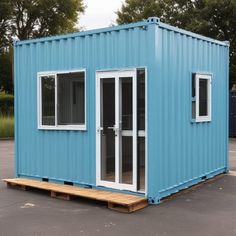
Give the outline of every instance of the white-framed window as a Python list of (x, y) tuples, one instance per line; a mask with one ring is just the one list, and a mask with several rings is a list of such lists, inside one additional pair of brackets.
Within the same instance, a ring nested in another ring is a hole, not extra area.
[(39, 72), (37, 77), (38, 81), (38, 129), (81, 130), (86, 130), (86, 70), (78, 70), (76, 71), (67, 71), (45, 72)]
[(211, 96), (212, 90), (211, 92), (212, 88), (211, 82), (212, 84), (212, 75), (208, 74), (194, 73), (192, 76), (192, 119), (196, 122), (207, 122), (211, 121), (211, 117), (212, 101)]

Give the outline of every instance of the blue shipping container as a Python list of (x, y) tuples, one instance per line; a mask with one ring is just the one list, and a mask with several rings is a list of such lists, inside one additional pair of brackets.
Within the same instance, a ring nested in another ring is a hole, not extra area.
[(58, 36), (15, 42), (14, 46), (16, 143), (15, 158), (15, 176), (62, 183), (71, 182), (75, 185), (129, 192), (147, 196), (150, 203), (156, 204), (164, 197), (228, 170), (228, 80), (229, 44), (198, 35), (163, 23), (157, 17), (151, 17), (145, 21), (131, 24)]

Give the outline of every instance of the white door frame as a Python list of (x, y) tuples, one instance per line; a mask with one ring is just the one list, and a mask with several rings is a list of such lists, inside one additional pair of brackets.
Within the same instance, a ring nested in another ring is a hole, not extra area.
[[(96, 185), (108, 187), (123, 190), (137, 191), (137, 86), (136, 69), (128, 69), (130, 70), (112, 71), (102, 71), (96, 72)], [(116, 129), (120, 130), (119, 123), (120, 117), (119, 107), (120, 109), (120, 87), (119, 82), (121, 77), (132, 77), (133, 101), (133, 162), (133, 185), (120, 183), (119, 184), (120, 172), (119, 168), (120, 164), (120, 140), (121, 132), (119, 132), (115, 139), (116, 144), (115, 163), (115, 182), (101, 180), (101, 132), (102, 130), (100, 126), (101, 122), (100, 117), (101, 108), (100, 110), (101, 102), (101, 79), (110, 78), (114, 78), (115, 80), (115, 123)]]

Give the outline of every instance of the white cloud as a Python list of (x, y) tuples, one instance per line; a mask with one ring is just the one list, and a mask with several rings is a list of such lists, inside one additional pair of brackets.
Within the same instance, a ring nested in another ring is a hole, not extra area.
[(120, 8), (122, 4), (122, 0), (84, 0), (84, 4), (88, 7), (85, 10), (85, 14), (81, 16), (79, 22), (79, 26), (85, 27), (83, 28), (87, 30), (106, 27), (116, 23), (116, 16), (115, 12)]

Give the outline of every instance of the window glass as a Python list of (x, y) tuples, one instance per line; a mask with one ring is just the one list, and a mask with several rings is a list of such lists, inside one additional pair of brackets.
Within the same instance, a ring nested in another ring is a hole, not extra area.
[(55, 77), (53, 76), (44, 76), (42, 77), (41, 78), (42, 101), (42, 108), (41, 106), (42, 112), (42, 125), (50, 126), (55, 125)]
[(195, 119), (196, 117), (196, 93), (195, 89), (196, 91), (195, 84), (195, 78), (196, 74), (193, 74), (192, 77), (192, 119)]
[(78, 72), (76, 73), (58, 74), (58, 78), (57, 85), (58, 87), (57, 92), (58, 108), (57, 106), (58, 116), (58, 125), (75, 125), (84, 124), (85, 122), (85, 98), (84, 87), (85, 89), (84, 82), (84, 72)]
[(196, 93), (195, 92), (196, 87), (195, 89), (195, 78), (196, 74), (193, 74), (192, 77), (192, 98), (195, 98), (196, 94), (195, 96)]
[(208, 91), (207, 87), (208, 81), (207, 79), (201, 79), (200, 77), (199, 82), (199, 116), (207, 116), (208, 114), (207, 108), (208, 102), (208, 94), (207, 89)]
[(101, 178), (102, 180), (114, 182), (115, 180), (115, 153), (116, 149), (115, 144), (116, 140), (115, 139), (115, 133), (113, 129), (112, 129), (108, 127), (113, 127), (115, 123), (115, 105), (114, 107), (115, 101), (115, 78), (108, 78), (104, 79), (105, 78), (101, 79), (101, 112), (100, 114), (101, 124), (100, 124), (103, 129), (101, 137)]
[(129, 78), (121, 78), (122, 100), (122, 130), (132, 130), (133, 128), (133, 102), (132, 81), (132, 77), (127, 77)]
[(192, 101), (192, 119), (195, 119), (196, 117), (196, 102), (194, 101)]
[(121, 178), (120, 183), (131, 184), (133, 184), (133, 137), (131, 136), (122, 136), (122, 147), (121, 164), (122, 162), (121, 171)]
[(145, 189), (145, 137), (138, 137), (137, 154), (138, 158), (137, 162), (138, 166), (138, 189), (142, 191), (146, 190)]
[(137, 104), (138, 102), (137, 106), (138, 124), (138, 130), (145, 130), (145, 69), (137, 69)]

